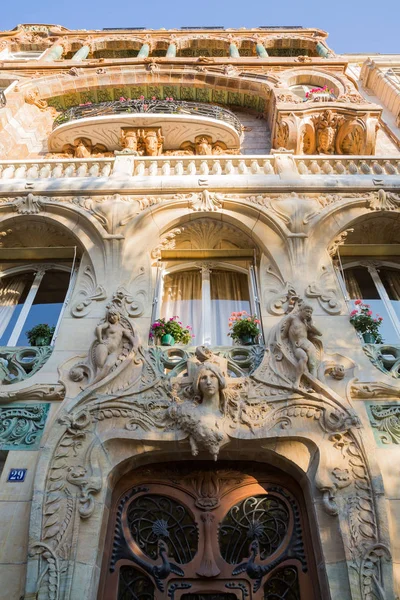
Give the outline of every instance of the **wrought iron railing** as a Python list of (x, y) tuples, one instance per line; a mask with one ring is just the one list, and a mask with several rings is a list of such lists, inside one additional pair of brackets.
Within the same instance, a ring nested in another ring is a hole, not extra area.
[(61, 113), (55, 120), (53, 124), (53, 129), (60, 125), (73, 120), (114, 114), (127, 113), (154, 113), (190, 115), (201, 116), (223, 121), (234, 127), (240, 135), (242, 131), (242, 127), (239, 119), (228, 109), (212, 104), (181, 101), (171, 99), (162, 100), (141, 98), (139, 99), (122, 99), (117, 101), (94, 104), (89, 102), (83, 105), (72, 107)]

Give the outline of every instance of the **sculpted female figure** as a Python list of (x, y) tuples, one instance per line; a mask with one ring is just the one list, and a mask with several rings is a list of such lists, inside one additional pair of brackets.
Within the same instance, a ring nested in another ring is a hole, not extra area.
[(107, 314), (106, 321), (96, 327), (96, 336), (98, 343), (94, 349), (94, 361), (96, 368), (98, 374), (93, 383), (105, 377), (116, 364), (124, 350), (124, 343), (126, 342), (131, 346), (131, 351), (137, 349), (138, 344), (138, 340), (131, 332), (131, 331), (123, 326), (120, 321), (120, 314), (116, 310), (110, 309)]
[(169, 410), (169, 415), (179, 428), (188, 433), (192, 454), (196, 456), (201, 445), (211, 453), (215, 461), (217, 459), (221, 443), (225, 437), (218, 423), (222, 420), (225, 410), (225, 399), (226, 381), (219, 367), (213, 363), (205, 362), (198, 367), (191, 389), (195, 396), (194, 400), (187, 400), (181, 404), (173, 405)]
[(196, 400), (198, 397), (200, 401), (199, 408), (202, 413), (212, 413), (221, 415), (225, 413), (225, 397), (226, 381), (219, 367), (211, 362), (204, 362), (198, 369), (193, 385), (193, 389), (196, 395)]

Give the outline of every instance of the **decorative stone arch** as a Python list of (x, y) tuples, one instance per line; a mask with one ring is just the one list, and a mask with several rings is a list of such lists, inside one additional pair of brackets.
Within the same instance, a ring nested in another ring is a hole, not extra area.
[(100, 278), (104, 276), (106, 253), (104, 238), (104, 233), (98, 222), (77, 204), (59, 203), (57, 199), (45, 196), (35, 196), (31, 193), (25, 196), (14, 198), (7, 198), (7, 203), (2, 204), (1, 217), (0, 223), (2, 230), (6, 230), (14, 225), (20, 226), (23, 222), (28, 222), (30, 227), (34, 220), (39, 224), (47, 224), (58, 228), (67, 236), (76, 239), (80, 247), (82, 257), (86, 256), (95, 272), (96, 277)]
[[(301, 55), (306, 53), (305, 50), (315, 56), (317, 55), (316, 46), (319, 40), (312, 40), (309, 38), (297, 35), (283, 34), (284, 35), (268, 36), (263, 41), (264, 45), (268, 53), (272, 56), (280, 56), (285, 55), (284, 52), (291, 50), (295, 56)], [(275, 49), (276, 53), (273, 53)], [(278, 54), (280, 50), (281, 54)]]
[[(398, 194), (379, 190), (354, 192), (347, 194), (333, 195), (326, 205), (312, 221), (312, 226), (310, 234), (310, 246), (322, 244), (332, 251), (333, 247), (342, 244), (346, 239), (350, 229), (358, 223), (381, 220), (392, 224), (391, 243), (395, 240), (396, 225), (400, 217), (398, 213)], [(329, 242), (326, 246), (326, 231), (330, 232)], [(381, 236), (385, 235), (385, 230), (377, 229)], [(385, 241), (380, 237), (380, 244)]]
[(338, 97), (346, 93), (346, 89), (345, 78), (336, 73), (333, 74), (322, 69), (318, 68), (311, 69), (307, 68), (298, 68), (285, 71), (280, 75), (280, 87), (286, 87), (288, 88), (294, 85), (307, 84), (311, 84), (320, 87), (327, 85), (329, 89), (333, 89), (336, 96)]
[[(130, 231), (142, 230), (143, 252), (149, 252), (148, 239), (154, 239), (154, 248), (163, 241), (170, 232), (185, 226), (197, 219), (210, 219), (230, 226), (242, 233), (243, 237), (251, 240), (258, 252), (266, 256), (283, 273), (289, 268), (287, 251), (285, 247), (287, 236), (291, 233), (284, 220), (279, 219), (277, 212), (269, 210), (268, 202), (264, 202), (264, 196), (254, 197), (254, 203), (241, 195), (216, 193), (206, 190), (185, 194), (169, 195), (157, 198), (155, 205), (151, 207), (151, 212), (154, 218), (150, 222), (148, 218), (148, 211), (144, 211), (127, 225), (126, 234), (126, 241), (122, 252), (128, 256), (130, 252), (130, 244), (135, 243), (135, 252), (140, 252), (140, 240), (130, 241)], [(273, 246), (279, 247), (279, 251), (274, 252), (270, 251)]]
[[(174, 84), (171, 85), (170, 75), (171, 71), (169, 65), (158, 64), (157, 79), (156, 85), (153, 74), (146, 69), (146, 61), (142, 64), (130, 66), (124, 70), (124, 74), (118, 86), (118, 100), (121, 95), (125, 97), (135, 97), (134, 89), (146, 86), (151, 86), (153, 90), (158, 86), (181, 89), (187, 86), (194, 88), (209, 88), (213, 90), (224, 92), (224, 94), (214, 98), (210, 95), (209, 102), (216, 102), (220, 104), (230, 104), (228, 93), (233, 89), (233, 80), (240, 84), (240, 93), (264, 99), (264, 107), (259, 106), (256, 110), (263, 111), (269, 98), (272, 83), (266, 79), (262, 81), (248, 77), (242, 79), (236, 74), (229, 75), (223, 72), (225, 68), (208, 70), (206, 65), (201, 71), (196, 68), (174, 69)], [(73, 94), (77, 95), (100, 88), (104, 90), (112, 90), (116, 87), (113, 78), (114, 73), (119, 72), (118, 67), (108, 67), (105, 73), (93, 74), (93, 84), (88, 88), (87, 81), (79, 75), (70, 78), (56, 75), (45, 77), (35, 80), (35, 86), (38, 90), (40, 98), (46, 99), (50, 106), (54, 105), (53, 99)], [(32, 84), (21, 86), (21, 91), (27, 93)], [(180, 99), (200, 100), (195, 95), (191, 98), (186, 98), (181, 95)], [(165, 91), (164, 96), (172, 96), (179, 99), (175, 94)], [(77, 104), (84, 99), (81, 95), (77, 100)], [(207, 101), (203, 96), (201, 101)], [(110, 99), (114, 99), (113, 95)]]
[[(31, 548), (28, 569), (26, 596), (64, 600), (75, 598), (84, 590), (88, 598), (96, 597), (112, 490), (120, 477), (133, 468), (165, 460), (185, 460), (188, 456), (184, 433), (155, 431), (151, 422), (155, 413), (145, 414), (135, 399), (126, 396), (88, 400), (83, 405), (68, 397), (49, 429), (37, 467), (30, 531)], [(246, 457), (254, 456), (258, 462), (279, 465), (296, 476), (311, 498), (310, 513), (316, 512), (323, 557), (328, 569), (339, 570), (342, 596), (355, 600), (367, 600), (377, 594), (377, 585), (385, 588), (386, 598), (393, 598), (390, 559), (386, 529), (385, 502), (380, 492), (381, 484), (372, 449), (365, 447), (350, 409), (331, 400), (319, 401), (305, 397), (274, 404), (267, 423), (255, 435), (248, 431), (232, 431), (232, 437), (238, 437), (246, 447)], [(221, 459), (238, 460), (238, 446), (233, 443), (222, 448)], [(333, 539), (337, 540), (335, 566), (330, 567), (329, 550)], [(328, 584), (320, 598), (337, 597)]]

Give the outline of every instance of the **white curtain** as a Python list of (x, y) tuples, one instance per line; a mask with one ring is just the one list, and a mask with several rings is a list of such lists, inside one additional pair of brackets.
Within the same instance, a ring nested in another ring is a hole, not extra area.
[(21, 293), (22, 293), (26, 283), (26, 279), (23, 275), (10, 278), (7, 277), (7, 280), (0, 281), (0, 338), (2, 337), (11, 319), (19, 300)]
[(161, 309), (161, 317), (168, 319), (174, 316), (178, 316), (184, 327), (188, 325), (192, 327), (193, 334), (196, 336), (193, 340), (193, 344), (201, 344), (202, 308), (202, 281), (201, 272), (197, 270), (191, 270), (187, 271), (181, 271), (164, 276), (164, 290)]
[(229, 331), (228, 321), (232, 312), (246, 311), (250, 314), (250, 305), (248, 281), (248, 275), (236, 271), (218, 270), (212, 270), (210, 280), (212, 312), (212, 345), (229, 345), (232, 343), (231, 338), (227, 335)]
[(344, 269), (344, 275), (346, 287), (348, 293), (351, 300), (363, 299), (363, 297), (359, 283), (357, 279), (357, 269)]

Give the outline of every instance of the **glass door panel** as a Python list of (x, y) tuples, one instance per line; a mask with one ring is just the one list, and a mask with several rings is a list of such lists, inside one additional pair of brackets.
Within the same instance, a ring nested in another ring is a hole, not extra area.
[(202, 322), (202, 279), (200, 270), (189, 270), (187, 271), (180, 271), (165, 275), (164, 280), (163, 296), (160, 314), (161, 318), (169, 319), (174, 316), (178, 316), (184, 326), (190, 325), (193, 330), (195, 344), (201, 344), (200, 338)]
[(212, 345), (229, 345), (231, 341), (227, 334), (229, 333), (228, 320), (232, 312), (246, 311), (250, 313), (251, 309), (248, 278), (247, 274), (241, 273), (236, 271), (218, 270), (213, 269), (210, 278), (211, 299), (212, 341)]
[(48, 270), (44, 275), (25, 323), (17, 343), (18, 346), (30, 346), (29, 341), (25, 333), (37, 324), (47, 324), (51, 327), (56, 326), (62, 309), (69, 284), (70, 278), (70, 273), (62, 271)]
[(358, 307), (353, 302), (358, 299), (362, 300), (364, 303), (369, 304), (374, 316), (379, 314), (383, 319), (380, 330), (385, 343), (398, 343), (398, 337), (383, 301), (380, 296), (377, 288), (367, 268), (363, 267), (348, 268), (344, 272), (346, 287), (351, 300), (351, 310)]
[(26, 272), (22, 274), (3, 278), (1, 281), (0, 298), (0, 313), (1, 329), (0, 346), (6, 346), (22, 309), (33, 282), (35, 276), (35, 272)]
[(378, 273), (387, 293), (398, 318), (400, 321), (400, 270), (385, 267), (379, 269)]

